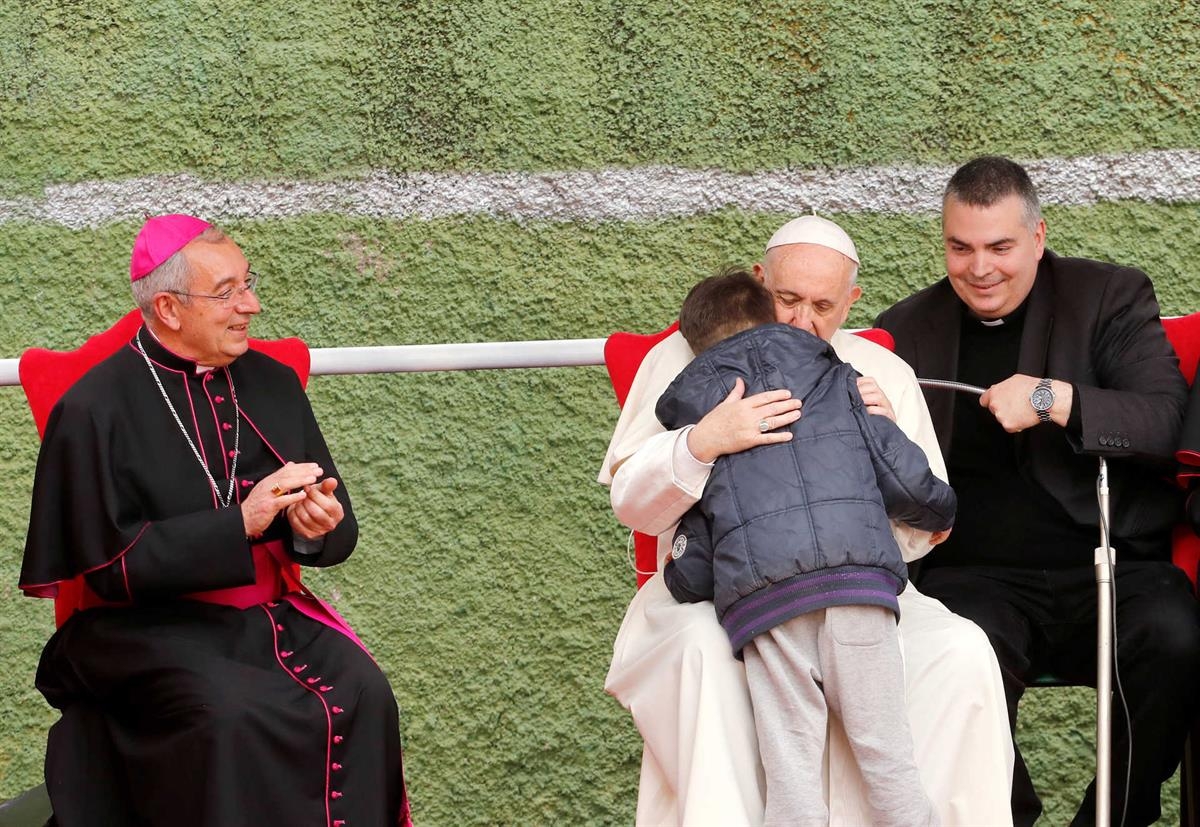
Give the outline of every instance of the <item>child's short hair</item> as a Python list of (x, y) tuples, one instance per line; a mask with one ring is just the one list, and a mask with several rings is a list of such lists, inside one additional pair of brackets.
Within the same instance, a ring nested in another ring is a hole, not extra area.
[(741, 331), (775, 321), (774, 299), (771, 294), (748, 269), (732, 266), (724, 268), (721, 272), (698, 283), (689, 291), (680, 310), (679, 329), (694, 353), (698, 355), (719, 342)]

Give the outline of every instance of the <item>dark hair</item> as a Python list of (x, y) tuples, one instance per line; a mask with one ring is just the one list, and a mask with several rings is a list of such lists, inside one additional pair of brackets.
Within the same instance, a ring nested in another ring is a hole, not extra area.
[(1000, 156), (989, 155), (976, 158), (960, 167), (952, 176), (945, 189), (943, 196), (943, 203), (952, 198), (966, 205), (978, 207), (989, 207), (1012, 195), (1018, 196), (1023, 203), (1025, 219), (1032, 229), (1041, 218), (1039, 199), (1035, 186), (1024, 168), (1010, 159)]
[(775, 321), (774, 300), (771, 294), (750, 271), (740, 267), (725, 267), (721, 272), (698, 283), (688, 293), (680, 309), (679, 329), (695, 354), (699, 354), (731, 335), (753, 327)]

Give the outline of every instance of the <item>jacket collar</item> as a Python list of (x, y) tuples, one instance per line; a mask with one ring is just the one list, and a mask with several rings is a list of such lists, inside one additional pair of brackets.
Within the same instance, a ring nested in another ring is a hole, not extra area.
[(1039, 264), (1036, 278), (1027, 301), (1027, 308), (1016, 372), (1032, 376), (1041, 377), (1047, 375), (1047, 360), (1054, 319), (1054, 272), (1057, 255), (1046, 249)]
[[(956, 379), (957, 372), (963, 305), (946, 277), (932, 288), (921, 336), (915, 337), (914, 344), (916, 350), (914, 363), (921, 366), (921, 379)], [(949, 453), (955, 391), (935, 389), (926, 392), (928, 406), (943, 453)]]

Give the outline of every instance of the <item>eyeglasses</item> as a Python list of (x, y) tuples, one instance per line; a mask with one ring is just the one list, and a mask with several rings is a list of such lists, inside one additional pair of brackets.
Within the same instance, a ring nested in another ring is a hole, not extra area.
[(249, 271), (244, 285), (230, 288), (218, 294), (199, 294), (173, 290), (168, 292), (183, 296), (208, 299), (215, 301), (226, 307), (231, 306), (244, 296), (247, 291), (256, 293), (261, 277), (253, 271)]

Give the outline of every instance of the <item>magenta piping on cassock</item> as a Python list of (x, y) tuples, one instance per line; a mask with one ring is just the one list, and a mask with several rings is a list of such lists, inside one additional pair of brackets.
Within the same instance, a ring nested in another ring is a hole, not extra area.
[(20, 585), (21, 590), (31, 596), (43, 598), (53, 598), (57, 596), (59, 584), (95, 572), (112, 565), (116, 562), (123, 559), (124, 555), (131, 550), (150, 526), (151, 522), (146, 522), (132, 541), (114, 557), (107, 561), (70, 577), (42, 584)]
[(330, 766), (332, 759), (332, 745), (334, 741), (332, 716), (329, 707), (321, 693), (315, 692), (295, 675), (283, 661), (285, 657), (290, 656), (291, 652), (280, 652), (278, 636), (278, 628), (271, 614), (265, 606), (260, 606), (272, 627), (273, 643), (277, 662), (282, 670), (305, 689), (313, 693), (321, 703), (325, 713), (327, 727), (325, 769), (324, 802), (327, 824), (331, 823), (332, 815), (330, 809), (330, 789), (331, 785)]

